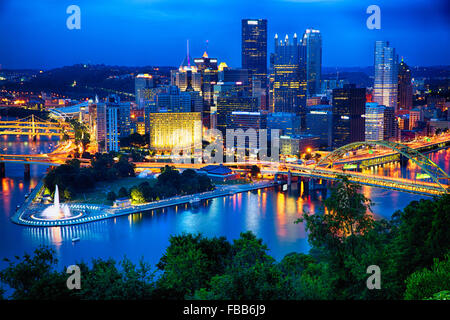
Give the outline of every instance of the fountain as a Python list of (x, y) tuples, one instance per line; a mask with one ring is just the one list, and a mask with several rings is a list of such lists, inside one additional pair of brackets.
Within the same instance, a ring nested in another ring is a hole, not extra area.
[(59, 190), (57, 185), (56, 184), (54, 196), (54, 204), (48, 207), (39, 214), (35, 218), (39, 219), (48, 220), (54, 220), (69, 219), (74, 218), (68, 205), (64, 204), (60, 204), (59, 194)]

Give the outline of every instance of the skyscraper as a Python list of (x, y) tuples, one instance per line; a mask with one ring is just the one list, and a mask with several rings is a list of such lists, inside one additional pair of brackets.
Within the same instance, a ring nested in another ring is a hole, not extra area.
[(356, 88), (355, 85), (344, 85), (344, 87), (333, 90), (332, 110), (333, 116), (333, 147), (337, 148), (353, 142), (361, 141), (365, 141), (365, 128), (364, 119), (362, 116), (365, 112), (365, 104), (366, 92), (365, 88)]
[(261, 86), (265, 88), (266, 84), (267, 70), (267, 19), (242, 19), (242, 47), (241, 51), (242, 57), (242, 69), (248, 69), (250, 80), (254, 77), (261, 81)]
[(217, 99), (217, 129), (221, 130), (225, 137), (227, 123), (229, 123), (229, 118), (234, 111), (258, 112), (257, 99), (246, 96), (242, 96), (239, 92), (226, 92)]
[(274, 80), (273, 86), (274, 102), (274, 112), (287, 112), (299, 114), (304, 119), (306, 104), (306, 80), (305, 57), (305, 47), (298, 43), (297, 34), (295, 34), (291, 43), (287, 34), (284, 41), (278, 41), (278, 36), (275, 34), (275, 53), (273, 56)]
[(156, 87), (154, 79), (152, 75), (148, 74), (138, 74), (135, 79), (135, 91), (136, 103), (140, 109), (147, 105), (153, 100), (153, 96), (152, 89)]
[(187, 51), (186, 56), (183, 61), (178, 70), (171, 70), (171, 84), (179, 87), (181, 91), (196, 91), (201, 92), (201, 74), (199, 71), (197, 66), (194, 61), (191, 57), (189, 53), (189, 42), (187, 42)]
[(127, 136), (130, 134), (130, 128), (131, 124), (130, 117), (130, 102), (120, 102), (120, 98), (115, 95), (109, 95), (105, 103), (98, 103), (96, 107), (97, 125), (97, 136), (98, 148), (100, 152), (119, 151), (119, 138)]
[(332, 106), (328, 105), (316, 105), (307, 107), (306, 122), (306, 132), (313, 135), (317, 135), (320, 137), (319, 142), (320, 147), (328, 148), (332, 146), (333, 138), (333, 121)]
[(384, 118), (385, 107), (375, 102), (371, 103), (366, 103), (365, 114), (365, 141), (372, 141), (383, 140), (384, 136), (384, 126), (385, 128), (384, 122), (385, 116)]
[(309, 96), (321, 93), (321, 79), (322, 57), (322, 41), (321, 34), (319, 30), (311, 29), (307, 29), (303, 35), (302, 44), (305, 48), (306, 52), (306, 68), (307, 90)]
[(205, 106), (209, 108), (214, 102), (213, 99), (213, 94), (214, 90), (213, 89), (214, 85), (218, 82), (218, 70), (217, 59), (209, 57), (206, 51), (205, 51), (202, 57), (194, 59), (194, 61), (198, 68), (198, 70), (201, 74), (201, 90), (203, 99), (205, 103)]
[(402, 60), (398, 66), (398, 108), (401, 108), (410, 110), (412, 107), (412, 100), (413, 92), (411, 78), (411, 73), (410, 69), (406, 63)]
[(394, 108), (395, 112), (397, 112), (397, 98), (398, 86), (397, 65), (398, 57), (396, 53), (395, 48), (389, 47), (389, 42), (385, 41), (375, 41), (374, 69), (375, 74), (374, 85), (373, 100), (381, 105)]

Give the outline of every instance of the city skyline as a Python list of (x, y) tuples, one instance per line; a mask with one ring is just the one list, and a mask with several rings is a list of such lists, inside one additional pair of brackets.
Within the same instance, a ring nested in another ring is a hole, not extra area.
[[(407, 61), (410, 66), (421, 65), (450, 65), (448, 48), (442, 46), (448, 27), (448, 9), (445, 1), (440, 1), (434, 6), (429, 6), (422, 0), (407, 3), (402, 1), (391, 4), (385, 1), (378, 2), (381, 9), (381, 30), (368, 30), (366, 25), (368, 1), (355, 5), (347, 1), (273, 1), (269, 3), (256, 4), (251, 1), (241, 3), (217, 1), (211, 4), (199, 1), (194, 12), (186, 10), (185, 6), (176, 1), (160, 2), (136, 1), (125, 7), (121, 0), (116, 0), (105, 7), (100, 4), (93, 5), (81, 0), (77, 4), (81, 9), (81, 30), (68, 30), (65, 25), (67, 4), (52, 5), (50, 1), (43, 1), (37, 7), (35, 3), (3, 1), (0, 8), (0, 43), (4, 49), (0, 51), (0, 63), (4, 69), (25, 68), (41, 68), (46, 69), (79, 63), (118, 65), (155, 65), (178, 66), (184, 56), (186, 39), (190, 39), (192, 56), (200, 56), (205, 49), (208, 40), (208, 53), (235, 68), (240, 66), (241, 36), (241, 19), (268, 19), (268, 39), (273, 39), (275, 34), (301, 34), (308, 28), (315, 28), (321, 31), (323, 39), (323, 67), (369, 66), (373, 64), (372, 52), (374, 40), (388, 40)], [(273, 42), (268, 41), (268, 53), (274, 52)], [(18, 15), (27, 16), (26, 20), (13, 19)], [(423, 44), (417, 51), (417, 40)], [(429, 20), (425, 17), (432, 14), (434, 19)], [(40, 28), (32, 28), (39, 23)], [(228, 14), (216, 14), (220, 11)], [(45, 50), (50, 46), (53, 50)], [(404, 28), (410, 28), (407, 33)]]

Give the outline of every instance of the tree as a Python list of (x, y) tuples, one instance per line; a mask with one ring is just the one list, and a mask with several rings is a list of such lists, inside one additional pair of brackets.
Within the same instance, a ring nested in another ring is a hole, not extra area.
[(281, 299), (286, 297), (287, 290), (283, 287), (283, 281), (281, 272), (276, 266), (273, 258), (267, 255), (267, 246), (262, 243), (262, 239), (258, 239), (253, 233), (249, 232), (241, 233), (240, 238), (234, 241), (231, 250), (231, 260), (229, 266), (225, 269), (225, 273), (214, 276), (209, 283), (210, 289), (203, 288), (195, 293), (195, 298), (200, 299), (234, 299), (238, 300), (245, 299)]
[(361, 296), (361, 290), (365, 290), (360, 278), (364, 273), (364, 266), (360, 263), (361, 255), (370, 245), (366, 237), (376, 226), (371, 215), (367, 214), (372, 203), (360, 191), (361, 187), (352, 183), (344, 175), (332, 189), (330, 196), (324, 202), (324, 214), (303, 213), (303, 217), (295, 222), (306, 222), (306, 229), (309, 233), (308, 240), (314, 247), (322, 251), (330, 264), (330, 272), (334, 274), (333, 286), (336, 290), (336, 294), (344, 298), (355, 298)]
[(418, 300), (432, 298), (437, 293), (450, 289), (450, 253), (445, 256), (445, 261), (439, 261), (439, 259), (435, 259), (431, 269), (424, 268), (423, 270), (414, 272), (406, 280), (405, 300)]
[(259, 173), (260, 175), (260, 168), (256, 165), (252, 165), (250, 169), (251, 175), (253, 177), (257, 177), (258, 175)]
[(120, 198), (124, 198), (129, 197), (129, 195), (127, 189), (123, 187), (121, 187), (118, 192), (118, 197)]
[(450, 236), (448, 230), (450, 219), (448, 212), (450, 212), (450, 195), (447, 194), (434, 199), (422, 199), (419, 201), (413, 201), (405, 207), (402, 211), (398, 211), (392, 215), (393, 231), (393, 238), (388, 248), (391, 264), (396, 273), (393, 279), (397, 286), (397, 295), (402, 296), (405, 289), (405, 281), (408, 276), (416, 271), (430, 267), (433, 263), (433, 259), (444, 259), (444, 257), (450, 250)]
[(116, 200), (117, 197), (114, 191), (111, 191), (107, 193), (107, 197), (106, 197), (108, 201), (112, 202)]
[(16, 256), (16, 261), (11, 261), (4, 259), (10, 264), (0, 272), (0, 281), (8, 285), (13, 291), (11, 298), (19, 300), (27, 300), (31, 299), (40, 300), (68, 299), (74, 296), (67, 288), (66, 283), (66, 276), (54, 270), (58, 260), (54, 256), (54, 250), (43, 247), (38, 247), (32, 256), (26, 254), (21, 258)]
[(146, 201), (146, 200), (143, 193), (140, 188), (136, 187), (133, 187), (131, 190), (130, 195), (133, 202), (138, 204), (145, 203)]
[(186, 296), (192, 295), (194, 291), (203, 287), (208, 279), (208, 257), (202, 251), (198, 245), (197, 239), (193, 239), (192, 235), (184, 235), (170, 238), (170, 244), (160, 262), (157, 266), (164, 272), (158, 282), (158, 286), (160, 290), (159, 294), (168, 298), (182, 299)]

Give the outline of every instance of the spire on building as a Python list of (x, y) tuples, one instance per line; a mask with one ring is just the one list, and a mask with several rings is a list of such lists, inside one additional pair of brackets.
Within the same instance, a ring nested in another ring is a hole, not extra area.
[(196, 64), (194, 62), (191, 57), (189, 53), (189, 40), (187, 40), (187, 53), (185, 58), (180, 66), (179, 70), (182, 71), (194, 70), (194, 72), (197, 68)]
[(204, 58), (208, 58), (208, 52), (207, 54), (209, 41), (207, 39), (206, 41), (206, 46), (204, 54), (201, 56)]

